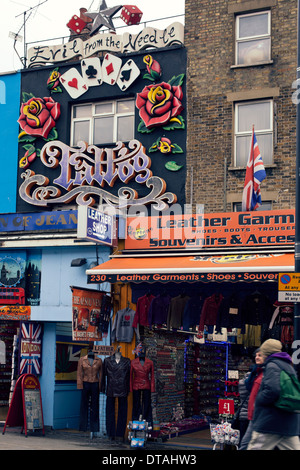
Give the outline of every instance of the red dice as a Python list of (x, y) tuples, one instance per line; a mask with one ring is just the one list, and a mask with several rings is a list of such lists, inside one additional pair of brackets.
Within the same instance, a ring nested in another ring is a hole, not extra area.
[(123, 21), (128, 25), (134, 25), (139, 24), (143, 14), (141, 10), (139, 10), (136, 6), (132, 5), (124, 5), (121, 12), (120, 16)]
[(81, 19), (81, 18), (76, 15), (75, 14), (67, 24), (68, 28), (72, 30), (74, 32), (78, 34), (86, 27), (87, 23)]

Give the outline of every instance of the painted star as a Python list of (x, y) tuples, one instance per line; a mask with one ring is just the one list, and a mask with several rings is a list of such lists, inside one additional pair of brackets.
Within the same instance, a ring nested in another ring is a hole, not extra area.
[(111, 18), (122, 8), (122, 5), (117, 6), (109, 8), (108, 9), (105, 0), (103, 0), (98, 13), (86, 12), (85, 15), (94, 20), (93, 21), (93, 22), (90, 35), (92, 35), (96, 33), (102, 26), (105, 26), (111, 30), (115, 30), (113, 23)]

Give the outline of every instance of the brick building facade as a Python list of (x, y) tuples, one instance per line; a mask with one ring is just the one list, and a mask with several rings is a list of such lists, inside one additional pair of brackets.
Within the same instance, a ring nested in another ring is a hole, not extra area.
[[(193, 204), (204, 204), (205, 212), (211, 212), (239, 210), (235, 205), (241, 203), (245, 174), (245, 164), (242, 163), (235, 145), (239, 138), (244, 138), (248, 150), (250, 138), (239, 134), (239, 130), (251, 132), (251, 127), (239, 129), (237, 124), (241, 118), (241, 128), (251, 120), (247, 106), (258, 105), (254, 110), (255, 130), (267, 175), (261, 186), (262, 200), (266, 209), (294, 208), (295, 204), (296, 126), (296, 106), (292, 103), (293, 83), (296, 79), (297, 57), (297, 0), (217, 0), (213, 2), (206, 0), (186, 0), (185, 21), (185, 44), (188, 53), (187, 76), (187, 117), (188, 127), (187, 150), (187, 171), (186, 200)], [(266, 106), (269, 124), (258, 122), (262, 116), (261, 111)]]

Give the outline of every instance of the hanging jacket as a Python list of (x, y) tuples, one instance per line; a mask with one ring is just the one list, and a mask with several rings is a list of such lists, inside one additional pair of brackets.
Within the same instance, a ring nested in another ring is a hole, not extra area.
[(133, 322), (132, 326), (137, 329), (138, 324), (142, 326), (147, 326), (149, 325), (148, 316), (150, 306), (152, 301), (155, 297), (155, 296), (151, 294), (147, 294), (137, 299), (137, 302), (136, 311)]
[(190, 298), (190, 299), (185, 306), (185, 308), (183, 316), (183, 330), (189, 330), (190, 327), (193, 327), (199, 325), (202, 308), (204, 303), (204, 299), (202, 299), (201, 295), (195, 295)]
[(205, 299), (201, 313), (200, 321), (199, 326), (199, 331), (203, 331), (204, 329), (204, 325), (215, 325), (217, 320), (218, 313), (220, 305), (223, 299), (223, 295), (221, 294), (214, 294), (209, 297)]
[(220, 305), (218, 312), (216, 326), (216, 331), (221, 331), (221, 327), (228, 328), (241, 328), (241, 333), (244, 333), (244, 326), (242, 304), (242, 299), (240, 295), (235, 293), (230, 296), (223, 299)]
[(77, 373), (77, 389), (83, 389), (83, 382), (97, 383), (101, 386), (102, 376), (102, 361), (100, 357), (94, 356), (93, 362), (91, 365), (89, 359), (87, 355), (80, 358), (78, 362)]
[(254, 293), (245, 297), (243, 304), (243, 317), (245, 324), (254, 325), (269, 325), (272, 315), (272, 305), (268, 297), (258, 292), (254, 292)]
[(174, 328), (179, 330), (182, 326), (183, 322), (183, 315), (186, 303), (187, 303), (190, 298), (189, 296), (185, 295), (180, 295), (171, 299), (169, 306), (168, 312), (167, 323), (167, 328), (170, 329)]
[(124, 397), (128, 396), (130, 385), (130, 359), (122, 356), (121, 357), (119, 362), (116, 361), (115, 354), (111, 356), (105, 358), (103, 368), (103, 374), (102, 378), (101, 391), (106, 393), (107, 396), (112, 397)]
[(170, 295), (166, 295), (160, 294), (154, 298), (151, 303), (149, 310), (148, 316), (149, 326), (152, 326), (153, 324), (157, 324), (161, 325), (166, 323), (167, 321), (168, 312), (169, 306), (171, 299)]
[(146, 389), (151, 390), (152, 393), (155, 392), (154, 366), (153, 361), (147, 358), (144, 359), (144, 364), (142, 364), (139, 358), (137, 358), (131, 361), (130, 380), (130, 391), (137, 390), (144, 390)]

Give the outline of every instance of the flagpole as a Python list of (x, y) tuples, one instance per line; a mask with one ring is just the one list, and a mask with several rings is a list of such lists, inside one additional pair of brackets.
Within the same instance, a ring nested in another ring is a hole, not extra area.
[[(300, 272), (300, 101), (298, 97), (296, 108), (297, 115), (296, 122), (296, 193), (295, 216), (295, 271), (296, 273)], [(300, 0), (298, 0), (297, 35), (297, 87), (299, 90), (300, 76), (300, 5)], [(296, 301), (294, 308), (294, 341), (300, 340), (300, 304)], [(300, 368), (298, 364), (298, 376)]]

